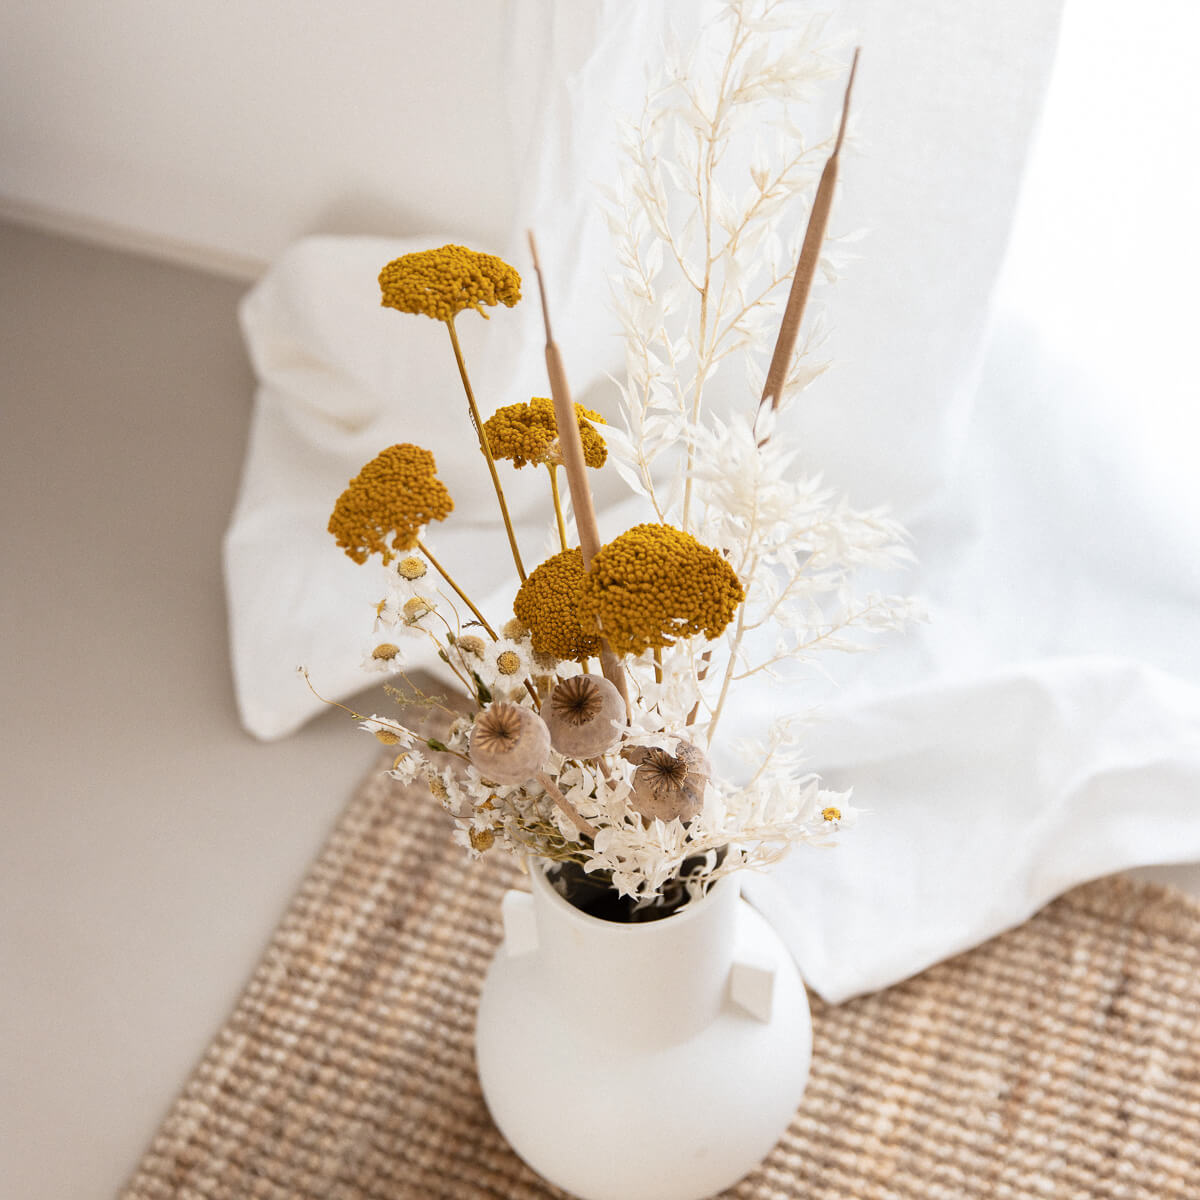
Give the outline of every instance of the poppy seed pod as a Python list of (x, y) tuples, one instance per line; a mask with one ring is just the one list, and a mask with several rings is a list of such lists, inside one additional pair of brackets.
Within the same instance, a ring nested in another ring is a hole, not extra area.
[(534, 711), (509, 702), (493, 702), (476, 720), (470, 738), (469, 756), (473, 764), (485, 777), (503, 785), (519, 785), (528, 782), (542, 771), (550, 751), (550, 735), (545, 723)]
[(625, 705), (616, 687), (602, 676), (583, 674), (567, 678), (555, 687), (543, 712), (553, 748), (566, 757), (584, 759), (596, 757), (611, 749), (620, 738), (620, 727), (625, 721)]
[(632, 747), (621, 750), (621, 756), (637, 766), (633, 780), (631, 802), (647, 824), (657, 818), (667, 822), (676, 818), (685, 824), (700, 812), (711, 768), (707, 758), (699, 748), (683, 739), (677, 739), (674, 754), (660, 748)]

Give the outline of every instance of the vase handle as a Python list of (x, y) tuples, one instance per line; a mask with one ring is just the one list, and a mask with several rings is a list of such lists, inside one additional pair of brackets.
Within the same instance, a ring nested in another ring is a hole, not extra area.
[(772, 1022), (777, 964), (769, 957), (742, 951), (732, 967), (730, 974), (730, 994), (733, 1001), (748, 1014), (764, 1024)]
[(538, 948), (538, 935), (532, 895), (527, 892), (511, 889), (505, 893), (501, 903), (501, 912), (504, 931), (505, 951), (508, 957), (515, 957), (531, 953)]

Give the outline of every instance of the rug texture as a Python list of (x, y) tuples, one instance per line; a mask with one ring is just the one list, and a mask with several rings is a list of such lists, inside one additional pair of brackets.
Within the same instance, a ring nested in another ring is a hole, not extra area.
[[(738, 1200), (960, 1200), (964, 1197), (1110, 1197), (1125, 1200), (1196, 1200), (1200, 1195), (1200, 902), (1160, 888), (1113, 879), (1086, 885), (1055, 901), (1027, 924), (892, 989), (831, 1009), (814, 998), (815, 1052), (811, 1082), (793, 1125), (764, 1165), (724, 1196)], [(357, 793), (296, 897), (229, 1020), (189, 1080), (123, 1194), (126, 1200), (428, 1200), (540, 1200), (565, 1194), (540, 1182), (510, 1151), (486, 1115), (473, 1065), (472, 1025), (481, 978), (500, 936), (498, 900), (521, 876), (499, 852), (472, 864), (450, 839), (446, 815), (425, 792), (402, 789), (377, 773)]]

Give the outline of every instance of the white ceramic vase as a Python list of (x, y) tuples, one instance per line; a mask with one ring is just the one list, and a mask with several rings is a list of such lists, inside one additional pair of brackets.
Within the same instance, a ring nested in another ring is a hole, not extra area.
[(573, 908), (534, 867), (531, 893), (509, 891), (502, 902), (505, 936), (484, 982), (477, 1021), (476, 1054), (483, 1093), (494, 1120), (515, 1151), (545, 1179), (584, 1200), (702, 1200), (736, 1183), (766, 1156), (787, 1127), (801, 1099), (811, 1062), (811, 1021), (806, 994), (791, 958), (767, 923), (741, 899), (736, 876), (723, 879), (700, 901), (659, 922), (623, 924), (600, 920)]

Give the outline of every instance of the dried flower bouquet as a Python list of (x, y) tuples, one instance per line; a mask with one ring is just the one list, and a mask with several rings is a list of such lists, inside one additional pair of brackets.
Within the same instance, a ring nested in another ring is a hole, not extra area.
[[(502, 406), (485, 421), (479, 410), (454, 323), (466, 310), (518, 304), (522, 281), (502, 259), (453, 245), (400, 257), (379, 274), (384, 305), (445, 323), (481, 453), (493, 485), (516, 571), (511, 618), (490, 622), (429, 548), (429, 528), (451, 516), (454, 504), (427, 449), (395, 444), (362, 468), (336, 503), (328, 528), (354, 562), (378, 555), (384, 567), (367, 667), (403, 678), (404, 646), (411, 638), (430, 641), (471, 702), (440, 738), (387, 716), (360, 717), (362, 726), (397, 752), (391, 773), (400, 781), (424, 780), (456, 820), (456, 837), (474, 856), (498, 847), (558, 864), (577, 902), (629, 920), (662, 915), (732, 870), (770, 863), (798, 842), (822, 841), (855, 816), (847, 795), (829, 792), (805, 769), (799, 718), (783, 716), (739, 748), (748, 770), (739, 782), (721, 777), (708, 757), (736, 690), (751, 680), (779, 679), (821, 650), (860, 648), (863, 635), (898, 628), (913, 614), (907, 599), (855, 590), (860, 570), (890, 567), (909, 558), (902, 529), (882, 511), (859, 511), (795, 467), (798, 451), (778, 418), (824, 365), (814, 365), (819, 332), (796, 344), (806, 300), (819, 266), (850, 96), (849, 83), (836, 138), (808, 146), (791, 117), (821, 80), (838, 72), (818, 19), (796, 27), (778, 2), (734, 0), (685, 62), (676, 56), (624, 137), (624, 172), (607, 198), (620, 270), (618, 309), (628, 353), (616, 424), (572, 401), (550, 323), (537, 255), (551, 396)], [(544, 468), (559, 551), (527, 572), (505, 501), (502, 470)], [(614, 468), (645, 503), (645, 522), (601, 538), (586, 473)], [(706, 390), (737, 355), (747, 370), (746, 402), (720, 418), (705, 403)], [(735, 136), (753, 127), (758, 145), (747, 150)], [(780, 230), (803, 232), (803, 245), (788, 247)]]

